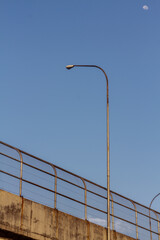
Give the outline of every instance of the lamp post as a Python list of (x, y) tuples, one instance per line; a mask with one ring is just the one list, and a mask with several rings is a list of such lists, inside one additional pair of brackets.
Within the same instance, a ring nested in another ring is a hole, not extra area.
[[(159, 192), (151, 201), (151, 202), (149, 206), (149, 217), (150, 231), (150, 239), (152, 240), (152, 236), (151, 223), (151, 218), (150, 214), (151, 206), (153, 202), (160, 194)], [(158, 228), (159, 238), (160, 240), (159, 226), (159, 219), (158, 221)]]
[(97, 68), (101, 70), (104, 74), (106, 79), (107, 91), (107, 229), (108, 227), (107, 235), (107, 239), (110, 240), (110, 162), (109, 145), (110, 147), (109, 140), (109, 89), (108, 78), (104, 70), (100, 67), (96, 65), (67, 65), (66, 67), (68, 70), (73, 68), (76, 67), (86, 67)]

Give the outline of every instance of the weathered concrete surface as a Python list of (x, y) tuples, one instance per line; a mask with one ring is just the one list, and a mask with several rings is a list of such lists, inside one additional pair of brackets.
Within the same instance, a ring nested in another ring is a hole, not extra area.
[[(0, 190), (0, 240), (19, 239), (30, 240), (28, 239), (48, 240), (52, 239), (53, 240), (106, 240), (106, 229), (100, 226), (78, 218), (72, 216), (59, 211), (37, 203), (31, 201), (20, 197), (16, 195)], [(111, 240), (134, 240), (129, 237), (113, 231), (111, 233)]]

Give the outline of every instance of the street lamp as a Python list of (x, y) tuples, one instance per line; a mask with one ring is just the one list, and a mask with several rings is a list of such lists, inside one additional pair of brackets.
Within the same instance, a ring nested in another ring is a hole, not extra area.
[(109, 156), (110, 158), (109, 151), (109, 145), (110, 147), (109, 140), (109, 89), (108, 78), (104, 70), (100, 67), (96, 65), (68, 65), (65, 67), (69, 70), (73, 68), (74, 67), (86, 67), (97, 68), (101, 70), (104, 74), (106, 78), (107, 92), (107, 227), (108, 229), (107, 234), (108, 238), (106, 239), (110, 240), (110, 161)]
[[(152, 236), (151, 223), (151, 218), (150, 214), (151, 206), (153, 202), (160, 194), (159, 192), (152, 200), (149, 206), (149, 217), (150, 231), (150, 239), (152, 240)], [(159, 226), (159, 218), (158, 220), (158, 228), (159, 238), (160, 240)]]

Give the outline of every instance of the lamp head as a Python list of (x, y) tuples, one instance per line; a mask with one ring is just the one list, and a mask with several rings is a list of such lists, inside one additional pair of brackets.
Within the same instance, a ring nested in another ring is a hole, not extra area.
[(69, 70), (75, 66), (73, 65), (67, 65), (66, 68), (67, 69)]

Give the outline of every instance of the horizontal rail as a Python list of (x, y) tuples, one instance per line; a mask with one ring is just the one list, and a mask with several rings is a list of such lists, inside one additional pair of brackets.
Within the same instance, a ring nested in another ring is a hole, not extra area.
[[(39, 171), (49, 175), (55, 177), (55, 175), (41, 169), (27, 163), (23, 162), (23, 164), (32, 168)], [(69, 181), (58, 176), (57, 175), (57, 179), (58, 179), (62, 181), (66, 182), (83, 190), (85, 190), (85, 188), (81, 186)], [(113, 199), (113, 203), (114, 203), (125, 208), (130, 210), (134, 212), (135, 211), (134, 209), (127, 206), (114, 200)], [(87, 192), (91, 193), (97, 196), (106, 200), (107, 200), (107, 197), (104, 197), (104, 196), (94, 192), (88, 189), (87, 188)], [(5, 156), (6, 157), (11, 158), (11, 159), (20, 163), (21, 161), (11, 157), (7, 155), (0, 152), (0, 154)], [(149, 216), (145, 214), (141, 212), (140, 213), (137, 209), (137, 213), (146, 217), (147, 217)], [(151, 217), (151, 219), (157, 222), (159, 221), (155, 218)], [(126, 199), (130, 202), (131, 200)], [(111, 192), (112, 194), (112, 191)]]
[[(22, 179), (22, 181), (35, 186), (43, 189), (50, 192), (54, 193), (56, 192), (54, 191), (52, 190), (44, 187), (40, 185), (34, 183), (25, 179)], [(82, 202), (68, 196), (60, 193), (58, 191), (57, 193), (56, 191), (57, 195), (61, 196), (68, 199), (76, 202), (82, 205), (84, 205), (86, 204)], [(116, 218), (123, 221), (133, 225), (136, 226), (136, 224), (132, 222), (122, 218), (118, 216), (114, 215), (114, 218)], [(97, 211), (99, 211), (105, 214), (107, 214), (107, 212), (100, 209), (99, 209), (87, 204), (87, 207), (91, 208)], [(0, 170), (0, 172), (4, 173), (5, 174), (20, 180), (20, 178), (15, 175), (8, 173), (4, 171)], [(140, 225), (137, 226), (147, 231), (151, 231), (150, 230)], [(151, 232), (158, 235), (158, 233), (157, 233), (153, 231)], [(109, 215), (113, 216), (112, 214)], [(132, 208), (131, 210), (133, 210)]]
[[(34, 183), (25, 179), (22, 179), (22, 182), (26, 182), (27, 183), (43, 189), (50, 192), (54, 193), (56, 192), (54, 191), (52, 190), (44, 187), (40, 185)], [(84, 205), (86, 204), (82, 202), (68, 196), (60, 193), (58, 192), (55, 193), (60, 196), (61, 196), (68, 199), (76, 202), (82, 205)], [(100, 212), (107, 214), (108, 213), (104, 211), (100, 209), (99, 209), (87, 204), (87, 207), (91, 208)], [(4, 173), (5, 174), (20, 180), (20, 178), (14, 175), (1, 170), (0, 172)]]

